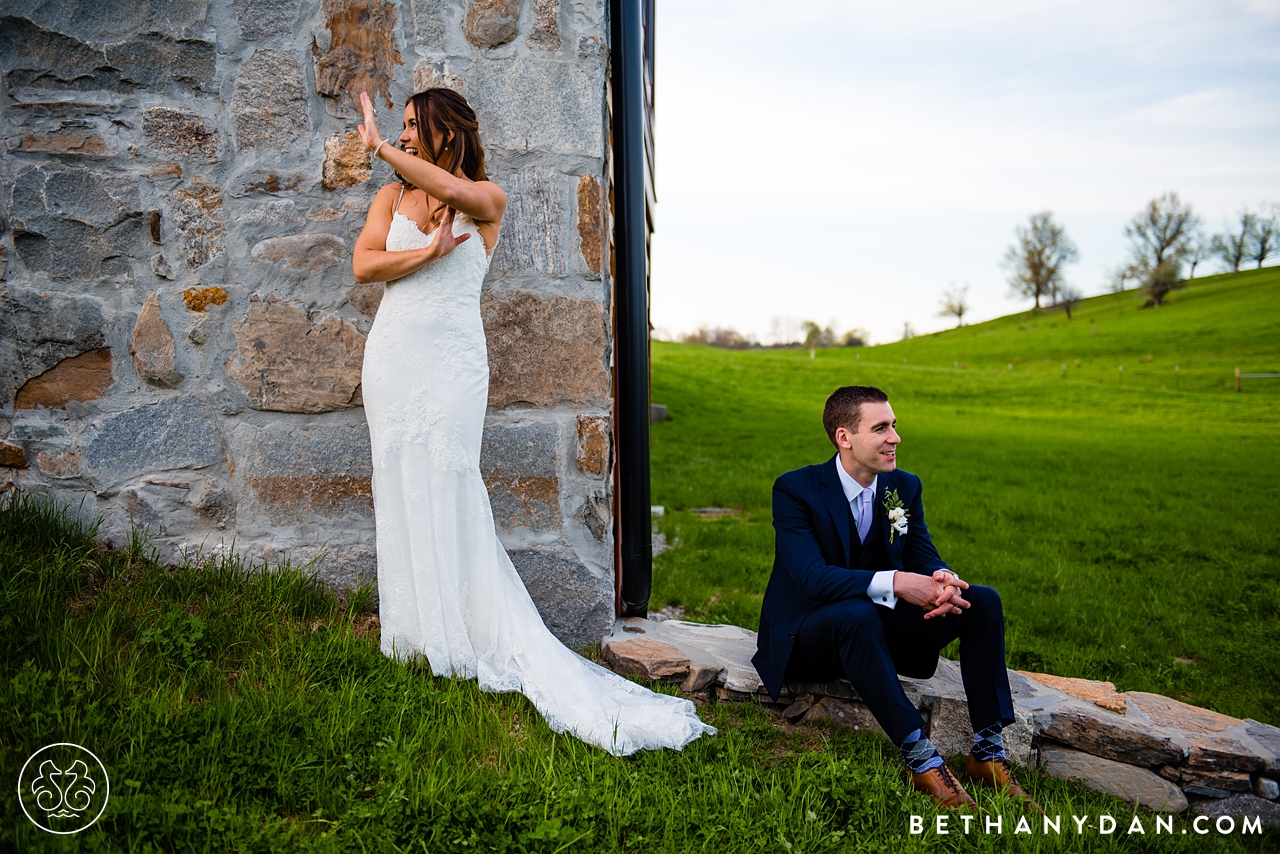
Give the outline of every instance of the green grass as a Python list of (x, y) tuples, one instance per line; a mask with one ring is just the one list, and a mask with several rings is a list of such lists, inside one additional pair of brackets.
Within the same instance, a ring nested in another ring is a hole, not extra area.
[(1179, 818), (1173, 835), (1156, 836), (1153, 817), (1142, 813), (1146, 836), (1123, 836), (1133, 814), (1125, 805), (1080, 787), (1027, 773), (1024, 780), (1051, 815), (1063, 815), (1063, 834), (1013, 837), (1020, 811), (1005, 798), (977, 791), (984, 812), (1000, 816), (1005, 835), (910, 836), (909, 815), (924, 815), (931, 826), (935, 812), (923, 796), (904, 791), (895, 750), (883, 737), (833, 728), (787, 726), (759, 706), (710, 704), (700, 710), (721, 732), (679, 751), (646, 752), (622, 760), (549, 730), (523, 696), (482, 694), (473, 682), (433, 677), (426, 667), (383, 658), (367, 612), (367, 590), (341, 601), (297, 567), (248, 568), (227, 559), (176, 567), (157, 566), (140, 538), (118, 552), (95, 545), (88, 531), (42, 500), (10, 495), (0, 507), (0, 782), (12, 794), (24, 759), (45, 744), (67, 740), (93, 749), (111, 773), (112, 796), (101, 820), (78, 836), (54, 837), (28, 823), (11, 795), (3, 800), (0, 851), (258, 852), (579, 851), (833, 852), (838, 851), (1111, 851), (1115, 836), (1075, 835), (1069, 816), (1115, 816), (1122, 848), (1137, 851), (1262, 851), (1275, 846), (1280, 836), (1198, 836)]
[[(653, 502), (669, 509), (658, 525), (675, 547), (655, 560), (653, 606), (682, 603), (689, 618), (755, 627), (772, 562), (771, 484), (780, 473), (832, 456), (820, 419), (824, 397), (839, 384), (875, 384), (889, 392), (903, 438), (898, 463), (923, 478), (929, 530), (943, 557), (969, 581), (996, 586), (1005, 602), (1010, 666), (1112, 681), (1122, 690), (1150, 690), (1228, 713), (1280, 724), (1280, 617), (1274, 592), (1280, 577), (1280, 380), (1245, 380), (1244, 393), (1234, 392), (1234, 367), (1247, 372), (1280, 372), (1280, 268), (1196, 280), (1165, 307), (1142, 310), (1133, 292), (1086, 299), (1068, 322), (1062, 312), (1027, 313), (875, 348), (804, 351), (729, 351), (656, 342), (653, 348), (653, 400), (669, 406), (670, 417), (653, 428)], [(735, 508), (737, 515), (706, 520), (686, 511), (704, 505)]]

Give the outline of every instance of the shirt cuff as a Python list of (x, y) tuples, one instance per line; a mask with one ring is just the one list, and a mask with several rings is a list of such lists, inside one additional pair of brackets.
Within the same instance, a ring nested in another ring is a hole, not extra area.
[(897, 598), (893, 592), (894, 576), (897, 570), (876, 571), (867, 589), (867, 595), (875, 604), (884, 606), (892, 609), (896, 606)]

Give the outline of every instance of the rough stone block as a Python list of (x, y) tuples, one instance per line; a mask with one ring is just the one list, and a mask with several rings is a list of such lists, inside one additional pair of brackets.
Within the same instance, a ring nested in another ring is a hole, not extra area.
[(1220, 800), (1214, 800), (1194, 803), (1191, 808), (1191, 813), (1197, 816), (1206, 816), (1212, 820), (1214, 830), (1218, 829), (1217, 820), (1229, 817), (1232, 821), (1231, 825), (1225, 819), (1220, 826), (1224, 829), (1231, 827), (1237, 832), (1242, 832), (1241, 824), (1244, 819), (1257, 819), (1262, 826), (1275, 827), (1280, 825), (1280, 804), (1248, 794), (1239, 794)]
[(860, 701), (841, 699), (829, 696), (818, 697), (804, 715), (802, 720), (809, 722), (825, 720), (855, 730), (883, 732), (867, 706)]
[(341, 239), (331, 234), (315, 233), (270, 238), (254, 245), (249, 257), (256, 262), (282, 263), (288, 268), (317, 273), (347, 259), (347, 247)]
[(605, 318), (603, 306), (591, 300), (574, 300), (563, 297), (546, 300), (529, 291), (519, 291), (506, 299), (485, 296), (481, 305), (487, 339), (490, 370), (489, 404), (497, 408), (518, 405), (541, 406), (608, 406), (611, 393), (610, 376), (605, 367)]
[(561, 46), (559, 20), (560, 0), (532, 0), (533, 22), (526, 40), (529, 47), (540, 50), (557, 51)]
[(484, 432), (481, 454), (481, 472), (489, 491), (495, 519), (500, 528), (526, 528), (536, 531), (552, 531), (563, 527), (556, 463), (558, 455), (559, 434), (554, 423), (533, 423), (518, 426), (489, 425)]
[(1188, 765), (1198, 769), (1208, 769), (1226, 771), (1263, 771), (1267, 761), (1253, 746), (1232, 735), (1224, 733), (1211, 733), (1189, 732), (1184, 734), (1189, 746), (1189, 753), (1186, 761)]
[(520, 6), (519, 0), (472, 0), (463, 22), (463, 31), (469, 43), (482, 48), (494, 48), (512, 41), (518, 33)]
[(287, 51), (257, 50), (241, 71), (236, 81), (231, 110), (235, 120), (237, 146), (241, 149), (271, 148), (281, 152), (288, 152), (306, 144), (310, 129), (302, 70), (296, 58)]
[(103, 138), (96, 133), (52, 132), (43, 134), (27, 133), (21, 138), (18, 148), (23, 151), (56, 153), (89, 156), (102, 156), (111, 153)]
[(1035, 681), (1081, 699), (1091, 702), (1100, 707), (1122, 715), (1126, 713), (1126, 703), (1125, 696), (1117, 692), (1114, 684), (1109, 682), (1057, 676), (1025, 671), (1018, 671), (1023, 675)]
[(559, 483), (556, 477), (511, 477), (492, 476), (483, 478), (489, 493), (495, 523), (498, 527), (509, 530), (523, 528), (535, 531), (556, 531), (562, 527), (563, 521), (560, 505)]
[(1073, 700), (1061, 705), (1051, 713), (1049, 724), (1040, 732), (1042, 736), (1086, 751), (1092, 754), (1123, 762), (1152, 767), (1162, 764), (1179, 765), (1186, 756), (1184, 749), (1172, 740), (1159, 732), (1136, 726), (1124, 717), (1078, 700)]
[(233, 0), (232, 6), (239, 25), (241, 37), (247, 41), (259, 40), (286, 35), (292, 32), (298, 15), (300, 4), (299, 0)]
[(142, 113), (142, 128), (149, 144), (169, 155), (188, 156), (197, 151), (210, 161), (216, 158), (219, 139), (219, 134), (206, 128), (204, 119), (195, 113), (164, 107), (154, 107)]
[(1250, 775), (1246, 772), (1216, 771), (1203, 771), (1192, 768), (1183, 768), (1180, 773), (1180, 782), (1185, 790), (1190, 784), (1220, 790), (1224, 797), (1231, 792), (1247, 792), (1252, 790), (1252, 783)]
[(598, 490), (588, 493), (578, 511), (574, 514), (574, 518), (591, 532), (592, 536), (601, 543), (607, 542), (611, 529), (612, 509), (611, 490), (607, 487), (602, 490)]
[(18, 391), (14, 403), (15, 410), (40, 408), (51, 409), (64, 409), (72, 400), (81, 402), (101, 398), (114, 381), (112, 355), (109, 348), (99, 348), (65, 359), (52, 368), (27, 381)]
[(332, 115), (339, 117), (348, 114), (348, 107), (359, 116), (358, 102), (359, 92), (367, 92), (375, 102), (381, 95), (388, 110), (393, 108), (390, 91), (394, 66), (402, 64), (395, 37), (396, 5), (382, 0), (324, 0), (323, 6), (330, 45), (323, 47), (318, 39), (313, 40), (312, 48), (317, 93), (335, 99), (326, 105)]
[(1260, 797), (1269, 800), (1275, 800), (1280, 797), (1280, 784), (1275, 780), (1260, 776), (1254, 781), (1253, 788), (1254, 793)]
[(1149, 719), (1152, 724), (1186, 733), (1214, 733), (1221, 732), (1231, 727), (1244, 725), (1240, 719), (1183, 703), (1161, 695), (1132, 691), (1125, 695), (1131, 703)]
[[(411, 0), (410, 5), (411, 9), (410, 14), (414, 29), (415, 43), (421, 46), (420, 50), (424, 50), (431, 53), (441, 53), (446, 51), (447, 33), (451, 11), (451, 0)], [(415, 72), (415, 93), (427, 87), (418, 86)]]
[(420, 92), (430, 88), (447, 88), (466, 96), (466, 82), (464, 78), (451, 72), (448, 62), (442, 60), (433, 62), (420, 62), (415, 66), (413, 77), (415, 92)]
[(578, 231), (580, 239), (580, 250), (587, 267), (597, 277), (601, 275), (604, 237), (604, 227), (602, 187), (594, 175), (587, 175), (580, 178), (577, 190), (578, 214)]
[(475, 97), (472, 101), (480, 117), (482, 135), (487, 147), (496, 147), (518, 152), (533, 150), (598, 158), (604, 150), (604, 67), (600, 63), (582, 64), (528, 58), (491, 59), (475, 65), (468, 73), (468, 87)]
[(15, 468), (26, 468), (28, 464), (23, 448), (5, 441), (0, 441), (0, 466)]
[(1244, 719), (1246, 735), (1259, 745), (1271, 755), (1266, 760), (1266, 772), (1272, 776), (1280, 775), (1280, 728), (1275, 727), (1252, 719)]
[(682, 681), (689, 672), (690, 660), (677, 647), (646, 637), (636, 637), (627, 639), (612, 638), (602, 646), (602, 655), (607, 665), (616, 672), (629, 677), (638, 677), (654, 681)]
[(368, 180), (372, 173), (371, 154), (365, 147), (357, 131), (348, 131), (344, 134), (336, 134), (324, 142), (325, 158), (322, 169), (322, 182), (325, 189), (331, 190), (347, 187), (355, 186)]
[(1050, 745), (1042, 745), (1039, 752), (1040, 771), (1061, 780), (1078, 779), (1094, 790), (1118, 797), (1132, 804), (1139, 804), (1156, 812), (1177, 813), (1187, 810), (1188, 802), (1182, 791), (1175, 785), (1148, 770), (1076, 750)]
[(546, 169), (531, 169), (515, 173), (503, 181), (509, 204), (500, 226), (500, 239), (492, 260), (491, 270), (498, 275), (531, 275), (557, 277), (565, 275), (566, 269), (561, 239), (563, 208), (557, 174)]
[(611, 577), (598, 576), (570, 554), (529, 549), (510, 551), (511, 559), (548, 628), (564, 643), (573, 648), (581, 648), (599, 641), (608, 634), (613, 621), (613, 585)]
[(138, 374), (145, 382), (165, 388), (176, 388), (183, 380), (185, 376), (176, 370), (174, 339), (161, 314), (157, 292), (153, 292), (146, 301), (136, 320), (130, 345), (130, 351)]
[(577, 415), (577, 449), (576, 460), (579, 471), (602, 478), (609, 472), (611, 435), (610, 430), (611, 419), (607, 416), (599, 415)]
[(197, 398), (191, 395), (182, 395), (99, 418), (86, 427), (80, 438), (80, 446), (85, 465), (104, 482), (118, 482), (141, 473), (184, 468), (202, 468), (223, 460), (221, 431), (211, 411)]
[(186, 185), (168, 194), (166, 202), (177, 229), (178, 241), (189, 269), (194, 270), (204, 265), (225, 250), (225, 227), (218, 212), (222, 204), (222, 195), (218, 186), (197, 175)]
[(77, 451), (70, 451), (57, 454), (40, 452), (37, 457), (37, 464), (41, 473), (57, 479), (68, 479), (80, 477), (82, 473), (82, 454)]
[(242, 423), (232, 434), (233, 456), (238, 474), (254, 499), (249, 511), (265, 516), (272, 524), (295, 524), (316, 517), (336, 518), (353, 514), (372, 520), (371, 449), (367, 426), (314, 424), (293, 428), (283, 424), (273, 424), (265, 429)]
[(374, 283), (358, 283), (348, 292), (347, 301), (357, 310), (371, 318), (375, 318), (385, 291), (384, 283), (376, 282)]
[(232, 324), (238, 347), (227, 365), (228, 374), (241, 383), (254, 409), (311, 413), (343, 409), (355, 405), (363, 358), (365, 339), (353, 324), (333, 315), (314, 325), (302, 307), (269, 296), (265, 301), (254, 295), (245, 316)]

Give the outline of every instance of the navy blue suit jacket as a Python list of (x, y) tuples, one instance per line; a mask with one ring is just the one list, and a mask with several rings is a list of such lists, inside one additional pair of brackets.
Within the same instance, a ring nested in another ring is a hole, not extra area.
[[(773, 488), (773, 523), (776, 531), (774, 568), (764, 596), (758, 636), (758, 650), (752, 661), (770, 695), (777, 700), (799, 627), (807, 615), (822, 603), (865, 596), (875, 571), (895, 569), (929, 575), (947, 567), (932, 544), (925, 521), (919, 477), (901, 470), (879, 474), (867, 546), (881, 536), (885, 548), (876, 550), (852, 549), (858, 534), (851, 529), (851, 512), (836, 469), (837, 455), (825, 463), (788, 472), (777, 479)], [(888, 543), (889, 525), (883, 502), (886, 493), (895, 490), (908, 514), (908, 532)], [(863, 552), (874, 557), (862, 560)]]

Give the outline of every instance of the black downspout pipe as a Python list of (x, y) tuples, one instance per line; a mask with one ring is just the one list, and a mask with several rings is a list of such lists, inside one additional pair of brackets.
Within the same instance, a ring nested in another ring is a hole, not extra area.
[(647, 231), (644, 167), (641, 0), (611, 0), (611, 69), (614, 188), (616, 358), (618, 402), (619, 516), (621, 562), (620, 616), (647, 616), (651, 588), (652, 558), (649, 427), (650, 417), (648, 352)]

